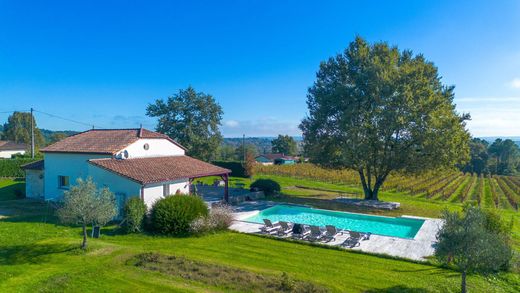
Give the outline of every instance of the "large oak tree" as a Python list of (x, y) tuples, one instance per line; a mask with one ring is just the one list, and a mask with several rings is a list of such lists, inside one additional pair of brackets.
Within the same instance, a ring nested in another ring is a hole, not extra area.
[(40, 147), (45, 145), (45, 140), (39, 128), (37, 128), (36, 120), (30, 113), (22, 112), (13, 112), (13, 114), (8, 117), (7, 122), (3, 126), (3, 132), (2, 139), (7, 140), (13, 141), (17, 143), (21, 143), (29, 145), (31, 144), (31, 121), (32, 119), (34, 130), (35, 140), (35, 144), (36, 148)]
[(184, 90), (181, 90), (176, 94), (167, 98), (166, 100), (160, 99), (156, 100), (154, 104), (149, 104), (147, 108), (147, 115), (153, 117), (158, 117), (159, 121), (156, 130), (169, 136), (177, 141), (188, 149), (188, 154), (199, 159), (208, 161), (215, 159), (218, 155), (218, 150), (222, 140), (222, 136), (219, 129), (223, 113), (221, 106), (215, 100), (211, 95), (201, 92), (197, 92), (191, 86)]
[(454, 87), (443, 85), (436, 67), (421, 55), (415, 55), (410, 51), (402, 51), (385, 43), (368, 44), (364, 39), (357, 37), (343, 53), (321, 63), (314, 86), (309, 87), (307, 101), (309, 114), (302, 122), (300, 126), (304, 136), (305, 151), (312, 161), (321, 165), (334, 168), (350, 168), (358, 170), (366, 199), (378, 200), (378, 192), (388, 175), (393, 171), (415, 172), (445, 166), (453, 166), (458, 163), (463, 164), (468, 158), (469, 135), (465, 128), (465, 121), (470, 115), (459, 115), (455, 110), (454, 99)]

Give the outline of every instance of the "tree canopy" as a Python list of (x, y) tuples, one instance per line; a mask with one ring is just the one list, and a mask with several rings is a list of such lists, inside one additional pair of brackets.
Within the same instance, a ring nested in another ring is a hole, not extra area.
[(465, 172), (475, 173), (479, 175), (483, 174), (514, 175), (520, 172), (520, 149), (518, 145), (510, 139), (496, 139), (491, 145), (486, 141), (475, 137), (470, 143), (470, 153), (471, 159), (467, 164), (461, 167), (461, 170)]
[(78, 177), (76, 184), (70, 187), (70, 189), (64, 193), (63, 200), (63, 205), (58, 211), (58, 216), (63, 223), (78, 224), (82, 226), (83, 236), (83, 241), (81, 247), (87, 249), (87, 233), (86, 226), (90, 224), (97, 225), (104, 225), (116, 216), (116, 208), (114, 194), (107, 188), (98, 189), (90, 177), (86, 181)]
[(520, 165), (520, 148), (510, 139), (496, 139), (489, 147), (489, 153), (494, 158), (490, 164), (490, 168), (495, 174), (508, 175), (512, 175), (519, 171)]
[(272, 143), (272, 152), (275, 153), (281, 153), (287, 155), (296, 155), (297, 153), (297, 144), (293, 137), (292, 137), (288, 135), (278, 135), (278, 137), (272, 140), (271, 145)]
[(29, 145), (31, 144), (31, 120), (33, 120), (34, 124), (35, 145), (37, 148), (42, 146), (45, 144), (45, 140), (41, 132), (37, 127), (36, 121), (33, 116), (32, 118), (30, 113), (20, 112), (13, 112), (13, 114), (8, 117), (7, 122), (3, 127), (3, 132), (2, 139), (7, 140), (13, 141), (17, 143), (21, 143)]
[(465, 128), (465, 121), (470, 115), (459, 115), (455, 110), (454, 99), (454, 87), (443, 85), (434, 64), (428, 61), (421, 55), (415, 55), (410, 51), (402, 51), (385, 43), (368, 44), (363, 38), (357, 37), (344, 52), (320, 64), (320, 68), (313, 86), (309, 88), (307, 98), (309, 114), (300, 125), (304, 138), (305, 152), (314, 163), (333, 168), (351, 168), (359, 172), (366, 199), (378, 199), (378, 191), (391, 171), (418, 172), (430, 169), (464, 163), (469, 157), (469, 135)]
[(151, 117), (158, 117), (157, 131), (166, 134), (177, 141), (188, 149), (188, 154), (199, 159), (207, 161), (214, 159), (218, 156), (218, 149), (222, 141), (222, 136), (219, 129), (223, 113), (221, 106), (215, 100), (211, 95), (201, 92), (197, 92), (191, 86), (184, 90), (181, 90), (176, 94), (167, 98), (166, 100), (158, 99), (155, 103), (147, 105), (147, 115)]
[(490, 212), (487, 213), (476, 207), (466, 206), (463, 216), (456, 212), (451, 212), (445, 211), (443, 217), (445, 221), (444, 225), (437, 235), (438, 241), (436, 248), (435, 255), (442, 263), (452, 265), (458, 268), (462, 274), (461, 286), (462, 292), (466, 292), (466, 275), (470, 273), (487, 273), (496, 271), (507, 268), (511, 259), (512, 253), (510, 245), (510, 234), (511, 230), (509, 226), (502, 222), (498, 214)]

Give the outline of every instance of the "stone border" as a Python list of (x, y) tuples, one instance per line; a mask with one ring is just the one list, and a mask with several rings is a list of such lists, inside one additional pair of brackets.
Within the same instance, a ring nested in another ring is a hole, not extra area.
[[(429, 218), (402, 215), (405, 218), (424, 219), (425, 221), (413, 239), (394, 237), (372, 234), (368, 240), (359, 241), (359, 245), (352, 248), (347, 248), (342, 245), (348, 237), (347, 233), (338, 236), (335, 240), (328, 242), (315, 242), (320, 244), (340, 247), (346, 249), (352, 249), (370, 253), (391, 255), (390, 256), (405, 258), (417, 261), (423, 261), (434, 254), (434, 245), (436, 242), (436, 234), (442, 226), (442, 220)], [(261, 208), (255, 209), (252, 201), (253, 207), (239, 209), (234, 213), (235, 219), (230, 229), (239, 232), (251, 234), (260, 234), (260, 228), (264, 225), (245, 221), (243, 220), (258, 213), (264, 209), (280, 203), (275, 203), (271, 202), (267, 204), (264, 203)]]

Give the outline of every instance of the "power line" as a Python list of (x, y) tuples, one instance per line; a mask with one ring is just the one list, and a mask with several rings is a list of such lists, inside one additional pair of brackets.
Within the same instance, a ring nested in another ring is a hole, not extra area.
[(0, 111), (0, 114), (2, 114), (18, 112), (30, 113), (32, 111), (47, 115), (48, 116), (54, 118), (60, 119), (71, 122), (79, 124), (93, 128), (102, 129), (106, 128), (104, 127), (89, 123), (83, 122), (53, 114), (45, 112), (35, 109), (30, 109), (32, 110), (20, 110), (4, 111)]
[(51, 117), (60, 119), (71, 122), (87, 126), (89, 127), (101, 129), (106, 128), (96, 125), (79, 121), (67, 118), (53, 114), (49, 113), (34, 109), (34, 112), (36, 112), (47, 115)]

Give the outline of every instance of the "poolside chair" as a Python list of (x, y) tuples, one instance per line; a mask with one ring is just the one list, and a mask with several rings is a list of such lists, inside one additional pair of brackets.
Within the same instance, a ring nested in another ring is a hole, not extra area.
[(279, 225), (275, 225), (268, 219), (264, 219), (263, 218), (264, 226), (260, 228), (260, 230), (262, 233), (271, 234), (271, 233), (276, 231), (279, 229)]
[(311, 225), (310, 228), (310, 233), (308, 237), (309, 240), (314, 241), (318, 241), (322, 239), (324, 237), (325, 233), (321, 231), (320, 227), (318, 226)]
[(284, 221), (279, 221), (278, 235), (282, 236), (285, 235), (289, 234), (292, 230), (292, 228), (290, 224)]
[(309, 233), (309, 232), (305, 227), (303, 224), (294, 223), (292, 230), (292, 237), (298, 239), (302, 239), (308, 235)]
[(337, 229), (335, 226), (331, 225), (326, 225), (326, 231), (323, 238), (324, 238), (328, 241), (332, 241), (335, 240), (337, 235), (343, 235), (343, 233), (342, 231)]
[(353, 248), (360, 245), (360, 243), (359, 243), (363, 238), (364, 237), (361, 233), (353, 231), (348, 231), (349, 235), (349, 236), (341, 245), (349, 248)]

